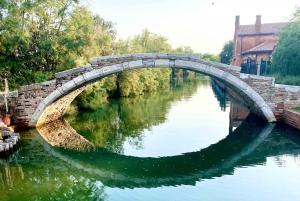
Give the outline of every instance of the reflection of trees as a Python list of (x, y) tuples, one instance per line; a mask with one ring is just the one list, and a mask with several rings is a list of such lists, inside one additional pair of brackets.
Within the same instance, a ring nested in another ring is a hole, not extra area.
[[(143, 158), (120, 155), (99, 149), (84, 153), (72, 150), (68, 150), (52, 147), (34, 129), (27, 133), (22, 133), (21, 149), (16, 152), (6, 160), (0, 158), (0, 200), (107, 200), (109, 195), (105, 192), (107, 187), (120, 188), (151, 188), (165, 186), (188, 185), (195, 185), (200, 179), (213, 179), (227, 175), (232, 175), (236, 168), (253, 166), (265, 163), (269, 157), (284, 155), (294, 156), (297, 163), (299, 163), (299, 148), (300, 142), (299, 131), (283, 126), (276, 125), (270, 136), (259, 135), (260, 131), (265, 123), (255, 117), (250, 115), (242, 125), (224, 139), (217, 143), (199, 151), (171, 157), (151, 158)], [(258, 140), (260, 143), (252, 143)]]
[(22, 141), (21, 148), (7, 159), (0, 159), (0, 200), (107, 200), (108, 196), (105, 192), (105, 186), (96, 183), (95, 179), (87, 177), (80, 171), (75, 168), (71, 168), (64, 162), (52, 156), (50, 152), (44, 148), (40, 142), (44, 141), (42, 137), (38, 135), (36, 130), (32, 130), (33, 134), (27, 131), (29, 133), (22, 133)]
[[(187, 79), (178, 81), (172, 90), (167, 89), (142, 96), (129, 98), (123, 98), (115, 100), (112, 100), (96, 111), (81, 112), (76, 116), (69, 116), (65, 118), (77, 132), (82, 135), (91, 142), (100, 147), (104, 147), (113, 152), (118, 153), (123, 153), (123, 147), (124, 141), (128, 140), (129, 144), (137, 149), (143, 149), (143, 131), (146, 129), (150, 130), (154, 126), (165, 122), (167, 113), (168, 113), (171, 103), (185, 97), (189, 97), (196, 92), (198, 85), (205, 85), (209, 84), (209, 78), (200, 77), (196, 79)], [(181, 83), (185, 81), (185, 85)]]
[[(79, 154), (77, 151), (71, 150), (55, 151), (54, 155), (59, 158), (65, 161), (72, 166), (81, 168), (96, 178), (99, 176), (102, 183), (107, 186), (118, 187), (122, 188), (127, 187), (131, 188), (140, 187), (152, 188), (164, 185), (166, 186), (173, 185), (195, 185), (195, 181), (199, 181), (199, 179), (209, 179), (233, 174), (236, 167), (241, 167), (264, 163), (267, 157), (288, 153), (299, 145), (291, 145), (290, 141), (281, 139), (279, 143), (270, 139), (269, 135), (274, 126), (262, 120), (251, 114), (250, 114), (244, 122), (228, 136), (217, 143), (210, 146), (199, 151), (187, 153), (180, 155), (170, 157), (150, 158), (152, 157), (142, 158), (122, 155), (109, 152), (103, 149), (97, 149), (93, 151)], [(299, 148), (295, 152), (299, 154)]]

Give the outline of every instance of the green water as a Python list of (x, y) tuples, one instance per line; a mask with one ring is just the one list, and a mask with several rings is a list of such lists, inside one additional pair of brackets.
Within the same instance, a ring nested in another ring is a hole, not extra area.
[(136, 98), (113, 100), (96, 111), (82, 112), (76, 116), (67, 117), (62, 121), (58, 121), (38, 129), (21, 131), (21, 143), (17, 151), (7, 159), (0, 159), (0, 200), (191, 200), (288, 200), (300, 200), (299, 186), (300, 182), (300, 132), (285, 125), (267, 123), (250, 113), (246, 119), (240, 118), (245, 110), (237, 100), (224, 97), (224, 93), (217, 86), (212, 87), (208, 78), (202, 78), (173, 82), (170, 88), (153, 94)]

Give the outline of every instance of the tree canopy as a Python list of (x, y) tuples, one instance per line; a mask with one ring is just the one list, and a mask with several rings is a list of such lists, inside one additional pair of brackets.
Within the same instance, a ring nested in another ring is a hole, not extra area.
[(220, 54), (220, 62), (226, 64), (228, 64), (228, 66), (231, 62), (232, 56), (233, 58), (233, 49), (234, 45), (233, 40), (230, 40), (226, 42), (223, 46), (222, 50)]
[(209, 53), (203, 53), (205, 54), (200, 54), (200, 59), (202, 59), (210, 61), (219, 62), (220, 61), (219, 56), (220, 55), (217, 55)]
[[(165, 68), (146, 68), (144, 69), (137, 69), (115, 74), (101, 80), (88, 87), (83, 93), (79, 95), (76, 101), (77, 106), (81, 108), (94, 110), (101, 106), (105, 102), (107, 102), (107, 98), (112, 97), (120, 97), (137, 96), (149, 92), (153, 92), (160, 88), (164, 88), (168, 87), (169, 80), (171, 72), (171, 69)], [(113, 50), (115, 54), (146, 53), (162, 53), (166, 52), (183, 53), (193, 53), (193, 50), (187, 46), (173, 49), (166, 38), (151, 32), (147, 29), (144, 29), (141, 33), (129, 38), (125, 40), (121, 39), (114, 44)], [(178, 70), (175, 72), (179, 73)]]
[(296, 8), (289, 23), (284, 27), (278, 35), (279, 36), (279, 40), (275, 50), (272, 56), (272, 60), (271, 73), (277, 73), (283, 76), (292, 75), (296, 76), (300, 74), (300, 7), (296, 7)]
[(1, 64), (0, 69), (0, 77), (9, 78), (11, 88), (15, 88), (21, 85), (44, 81), (50, 79), (55, 72), (75, 67), (87, 63), (92, 55), (111, 54), (110, 50), (115, 34), (113, 23), (104, 21), (101, 17), (90, 12), (87, 7), (81, 6), (79, 0), (0, 0), (0, 60)]
[[(3, 83), (1, 79), (8, 78), (10, 89), (15, 89), (22, 85), (37, 83), (53, 79), (55, 73), (61, 71), (77, 67), (89, 63), (91, 57), (100, 56), (139, 53), (193, 53), (194, 51), (188, 46), (173, 48), (166, 37), (151, 32), (145, 28), (141, 33), (129, 38), (116, 40), (116, 34), (115, 23), (105, 20), (98, 15), (91, 12), (88, 7), (84, 6), (80, 0), (0, 0), (0, 91), (3, 87)], [(78, 106), (90, 109), (95, 109), (110, 97), (133, 96), (155, 91), (160, 88), (167, 87), (172, 70), (167, 68), (149, 68), (147, 69), (137, 69), (112, 75), (93, 84), (89, 87), (77, 98), (76, 102)], [(206, 53), (201, 55), (201, 58), (212, 61), (219, 61), (219, 55)], [(174, 73), (181, 74), (183, 70), (177, 69), (172, 71)]]

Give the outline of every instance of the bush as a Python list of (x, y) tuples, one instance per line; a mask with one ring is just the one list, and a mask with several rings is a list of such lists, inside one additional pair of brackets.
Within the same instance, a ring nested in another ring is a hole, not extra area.
[(300, 76), (282, 76), (278, 74), (274, 74), (269, 76), (275, 77), (275, 82), (276, 84), (291, 85), (300, 86)]
[(293, 110), (297, 111), (295, 112), (300, 112), (300, 107), (296, 107), (298, 108), (293, 108)]

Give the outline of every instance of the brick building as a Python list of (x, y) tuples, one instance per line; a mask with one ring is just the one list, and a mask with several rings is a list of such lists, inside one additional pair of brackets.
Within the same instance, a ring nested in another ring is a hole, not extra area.
[[(242, 72), (247, 73), (256, 74), (260, 75), (260, 64), (263, 62), (270, 61), (271, 55), (275, 48), (278, 41), (278, 37), (275, 34), (279, 32), (281, 28), (287, 24), (286, 22), (272, 23), (261, 24), (261, 16), (257, 14), (255, 24), (247, 25), (240, 25), (240, 17), (236, 16), (235, 24), (234, 43), (234, 56), (232, 61), (232, 65), (238, 66), (242, 66)], [(258, 68), (256, 70), (249, 72), (251, 64), (251, 69)], [(246, 72), (248, 67), (248, 72)]]

